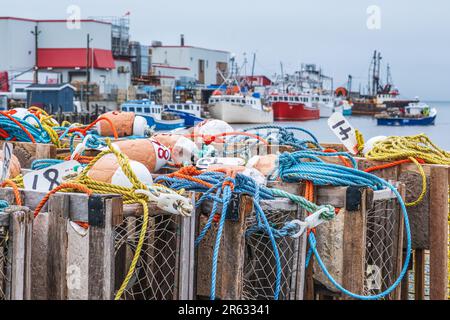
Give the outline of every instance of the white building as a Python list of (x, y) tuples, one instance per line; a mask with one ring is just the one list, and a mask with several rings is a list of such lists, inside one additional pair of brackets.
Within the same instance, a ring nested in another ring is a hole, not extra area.
[(172, 77), (178, 80), (194, 80), (206, 85), (215, 84), (220, 84), (224, 81), (220, 74), (221, 71), (225, 76), (228, 72), (228, 66), (230, 58), (230, 53), (225, 51), (208, 49), (197, 47), (184, 45), (184, 40), (182, 37), (182, 44), (178, 46), (153, 45), (150, 49), (151, 55), (152, 74), (155, 76), (166, 77)]
[[(2, 50), (0, 50), (0, 71), (8, 72), (10, 83), (10, 91), (23, 91), (23, 85), (16, 85), (16, 79), (24, 78), (29, 79), (35, 65), (37, 65), (41, 73), (58, 73), (60, 82), (86, 81), (87, 76), (86, 69), (89, 65), (91, 76), (91, 83), (96, 83), (100, 89), (100, 94), (108, 94), (115, 90), (127, 90), (131, 81), (130, 77), (131, 63), (127, 60), (119, 60), (114, 58), (112, 52), (112, 25), (106, 22), (91, 20), (81, 20), (79, 26), (71, 25), (65, 20), (37, 20), (7, 17), (0, 17), (0, 39), (2, 39)], [(38, 47), (36, 55), (35, 37), (34, 33), (37, 27), (38, 34)], [(90, 50), (88, 59), (87, 40), (88, 33), (90, 37)], [(39, 82), (50, 78), (39, 76)]]

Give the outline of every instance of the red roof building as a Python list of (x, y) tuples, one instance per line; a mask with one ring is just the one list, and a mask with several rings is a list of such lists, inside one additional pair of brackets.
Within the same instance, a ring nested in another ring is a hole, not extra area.
[(241, 80), (245, 80), (250, 84), (253, 86), (268, 86), (272, 85), (273, 82), (267, 77), (263, 75), (257, 75), (253, 76), (245, 76), (241, 77)]
[(41, 68), (66, 69), (71, 68), (86, 68), (88, 65), (97, 69), (115, 69), (115, 62), (111, 50), (95, 49), (89, 49), (89, 63), (88, 61), (87, 48), (44, 48), (42, 49), (38, 49), (38, 67)]

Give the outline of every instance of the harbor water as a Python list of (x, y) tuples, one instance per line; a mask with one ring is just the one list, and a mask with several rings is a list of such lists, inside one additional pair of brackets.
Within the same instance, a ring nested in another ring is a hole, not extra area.
[[(446, 150), (450, 150), (450, 101), (445, 102), (427, 101), (430, 106), (436, 108), (438, 112), (435, 125), (431, 126), (378, 126), (375, 118), (368, 116), (349, 116), (347, 117), (351, 124), (362, 132), (366, 140), (374, 136), (380, 135), (393, 136), (401, 136), (414, 135), (424, 133), (436, 144), (440, 147)], [(340, 143), (338, 139), (329, 128), (327, 122), (328, 118), (322, 118), (317, 120), (313, 120), (296, 122), (276, 122), (275, 124), (283, 126), (299, 126), (312, 132), (318, 139), (321, 143)], [(237, 129), (251, 127), (255, 125), (250, 125), (241, 124), (232, 126)]]

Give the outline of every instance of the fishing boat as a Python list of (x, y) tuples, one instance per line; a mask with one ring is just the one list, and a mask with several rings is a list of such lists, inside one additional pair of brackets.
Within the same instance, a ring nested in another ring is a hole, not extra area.
[(164, 104), (164, 113), (172, 114), (178, 116), (185, 121), (185, 127), (192, 127), (199, 123), (205, 120), (201, 118), (201, 105), (193, 103), (192, 101), (188, 101), (185, 103), (180, 103)]
[(278, 77), (267, 98), (274, 111), (275, 120), (280, 121), (296, 121), (317, 119), (321, 117), (328, 117), (332, 115), (335, 110), (334, 101), (334, 97), (326, 87), (325, 82), (331, 78), (323, 74), (321, 69), (314, 64), (302, 64), (301, 69), (293, 74), (284, 74), (282, 67), (281, 76)]
[(342, 109), (338, 108), (336, 110), (333, 98), (332, 96), (320, 94), (315, 94), (312, 96), (313, 102), (314, 100), (313, 104), (317, 105), (319, 109), (321, 118), (327, 118), (331, 116), (334, 112), (342, 112)]
[(133, 112), (137, 115), (144, 117), (147, 121), (147, 123), (150, 127), (154, 127), (155, 131), (168, 131), (176, 129), (185, 127), (185, 121), (183, 118), (175, 116), (171, 116), (170, 119), (163, 119), (163, 107), (148, 99), (144, 99), (142, 100), (134, 100), (128, 101), (121, 105), (121, 111), (128, 112)]
[(343, 112), (341, 113), (345, 116), (349, 116), (353, 114), (352, 113), (353, 103), (347, 99), (337, 98), (335, 101), (335, 111), (336, 111)]
[(423, 125), (421, 126), (430, 125), (434, 125), (437, 114), (437, 110), (431, 107), (424, 103), (410, 103), (409, 105), (403, 108), (393, 109), (382, 113), (375, 116), (377, 120), (377, 125), (394, 126), (406, 126)]
[(238, 85), (227, 88), (225, 92), (216, 89), (209, 100), (209, 111), (212, 118), (218, 119), (230, 123), (272, 123), (274, 118), (273, 113), (273, 109), (269, 106), (263, 105), (260, 94), (258, 93), (243, 93)]
[(381, 62), (382, 58), (380, 52), (375, 51), (369, 68), (368, 89), (365, 95), (360, 94), (352, 99), (354, 104), (352, 110), (353, 115), (373, 115), (390, 110), (390, 109), (403, 108), (407, 106), (411, 103), (415, 103), (419, 102), (418, 98), (410, 99), (400, 98), (400, 92), (395, 86), (392, 79), (390, 66), (387, 64), (386, 77), (386, 83), (383, 85), (381, 81)]
[(300, 121), (318, 119), (320, 116), (319, 108), (315, 105), (312, 104), (310, 96), (305, 94), (291, 93), (280, 93), (274, 92), (269, 94), (267, 98), (268, 102), (273, 109), (275, 121)]

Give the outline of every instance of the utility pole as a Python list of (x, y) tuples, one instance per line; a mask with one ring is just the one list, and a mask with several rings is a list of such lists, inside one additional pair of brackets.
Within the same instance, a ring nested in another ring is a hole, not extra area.
[(90, 97), (89, 86), (90, 88), (90, 76), (91, 78), (90, 69), (90, 42), (93, 40), (90, 38), (90, 34), (88, 32), (87, 37), (87, 48), (86, 75), (86, 93), (85, 91), (86, 99), (86, 107), (87, 111), (89, 111)]
[(36, 84), (38, 83), (38, 74), (39, 66), (38, 68), (39, 63), (38, 58), (39, 60), (38, 52), (38, 48), (39, 48), (38, 44), (39, 38), (39, 34), (42, 32), (38, 30), (38, 26), (36, 24), (34, 31), (31, 31), (31, 34), (33, 34), (35, 38), (35, 58), (34, 75), (34, 79), (33, 83)]
[(251, 77), (252, 75), (252, 82), (253, 80), (255, 68), (256, 52), (253, 54), (252, 70)]
[(347, 87), (348, 97), (350, 96), (352, 88), (352, 75), (348, 75), (348, 80)]

